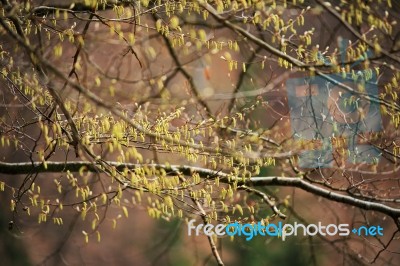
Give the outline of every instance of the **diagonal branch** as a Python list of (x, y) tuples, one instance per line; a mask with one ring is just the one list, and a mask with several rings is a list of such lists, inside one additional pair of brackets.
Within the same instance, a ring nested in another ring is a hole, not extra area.
[(228, 28), (240, 34), (259, 46), (277, 56), (302, 69), (308, 69), (314, 72), (326, 80), (352, 93), (359, 95), (369, 101), (384, 105), (388, 108), (400, 112), (400, 105), (396, 103), (391, 103), (383, 99), (370, 95), (367, 93), (362, 93), (353, 89), (353, 88), (338, 81), (334, 78), (322, 72), (316, 68), (316, 66), (306, 64), (299, 60), (283, 52), (264, 41), (250, 33), (249, 31), (241, 27), (234, 24), (220, 15), (210, 4), (206, 3), (201, 3), (200, 6), (210, 13), (217, 21), (223, 24)]
[(246, 191), (254, 193), (258, 196), (262, 198), (271, 208), (275, 214), (279, 216), (280, 218), (285, 219), (286, 217), (286, 215), (284, 214), (277, 208), (275, 203), (268, 195), (261, 191), (250, 187), (245, 185), (241, 185), (243, 186), (239, 186), (238, 189), (242, 189)]
[[(337, 11), (320, 0), (316, 0), (320, 5), (330, 13), (344, 25), (353, 35), (363, 42), (367, 44), (370, 48), (374, 49), (375, 48), (374, 44), (369, 41), (358, 32), (354, 29), (354, 27), (345, 20), (342, 17)], [(392, 54), (386, 50), (385, 49), (381, 49), (381, 53), (400, 64), (400, 58)]]
[[(160, 34), (162, 37), (165, 43), (169, 53), (173, 60), (176, 65), (177, 69), (185, 78), (189, 83), (191, 90), (193, 93), (196, 99), (199, 103), (206, 111), (207, 114), (211, 117), (213, 116), (211, 111), (209, 107), (205, 101), (203, 100), (199, 94), (198, 88), (196, 88), (193, 78), (187, 71), (183, 66), (179, 59), (177, 54), (171, 45), (171, 43), (169, 39), (164, 34)], [(157, 15), (156, 14), (152, 14), (153, 18), (156, 22), (157, 19)]]

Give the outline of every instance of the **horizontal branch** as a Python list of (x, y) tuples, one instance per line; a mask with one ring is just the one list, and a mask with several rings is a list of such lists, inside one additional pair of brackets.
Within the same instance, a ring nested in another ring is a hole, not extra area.
[[(314, 184), (312, 184), (299, 177), (278, 177), (274, 176), (266, 177), (253, 177), (243, 182), (243, 178), (233, 177), (226, 173), (220, 171), (204, 168), (186, 165), (147, 164), (122, 163), (114, 162), (106, 162), (108, 165), (116, 167), (116, 169), (122, 171), (126, 168), (133, 170), (133, 169), (146, 167), (166, 170), (168, 175), (179, 172), (186, 175), (197, 173), (204, 178), (208, 178), (217, 176), (221, 177), (221, 182), (228, 183), (237, 181), (239, 185), (246, 185), (249, 187), (272, 186), (280, 186), (295, 187), (332, 201), (347, 204), (364, 210), (375, 211), (382, 213), (394, 218), (400, 218), (400, 209), (391, 207), (384, 204), (368, 201), (331, 191)], [(88, 171), (100, 171), (97, 164), (85, 161), (69, 161), (67, 162), (46, 162), (46, 166), (41, 162), (34, 162), (12, 163), (0, 162), (0, 174), (13, 174), (11, 175), (49, 172), (78, 172), (83, 166)]]
[[(51, 172), (56, 173), (71, 171), (69, 172), (79, 172), (83, 166), (87, 171), (94, 172), (99, 171), (100, 164), (93, 163), (88, 161), (78, 161), (56, 162), (46, 162), (46, 165), (41, 162), (29, 162), (9, 163), (0, 161), (0, 174), (8, 174), (15, 175), (35, 173), (47, 173)], [(218, 176), (222, 176), (226, 177), (229, 175), (216, 171), (198, 167), (182, 165), (151, 164), (120, 163), (119, 162), (107, 161), (106, 164), (110, 166), (114, 166), (118, 171), (123, 171), (126, 167), (130, 170), (146, 167), (150, 168), (163, 169), (167, 171), (171, 171), (175, 173), (179, 171), (183, 174), (188, 175), (197, 172), (203, 177)]]
[[(95, 6), (88, 4), (84, 2), (68, 1), (58, 1), (60, 2), (49, 3), (45, 5), (41, 5), (33, 8), (32, 10), (35, 15), (44, 15), (55, 12), (57, 10), (64, 10), (70, 12), (81, 12), (94, 11)], [(124, 1), (114, 0), (112, 1), (108, 0), (105, 5), (100, 4), (99, 9), (111, 9), (115, 6), (122, 5), (136, 4), (136, 2), (132, 0), (122, 0)]]

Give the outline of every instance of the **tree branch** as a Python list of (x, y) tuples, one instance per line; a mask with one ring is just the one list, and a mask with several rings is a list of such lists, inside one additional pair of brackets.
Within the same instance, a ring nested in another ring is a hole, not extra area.
[(400, 209), (391, 207), (383, 204), (363, 200), (331, 191), (309, 183), (303, 179), (298, 177), (252, 177), (249, 182), (254, 186), (267, 186), (272, 185), (294, 187), (300, 188), (303, 190), (330, 200), (346, 204), (366, 210), (377, 211), (383, 213), (392, 217), (400, 217)]
[(247, 30), (230, 22), (230, 21), (221, 16), (210, 4), (206, 3), (199, 4), (214, 17), (218, 21), (223, 24), (228, 28), (238, 33), (264, 49), (268, 51), (274, 55), (287, 61), (297, 67), (303, 69), (309, 69), (326, 80), (352, 93), (359, 95), (367, 100), (380, 104), (385, 105), (386, 107), (394, 110), (400, 112), (400, 106), (396, 103), (391, 103), (383, 99), (370, 95), (367, 93), (362, 93), (353, 89), (349, 86), (322, 72), (316, 68), (317, 66), (307, 64), (283, 52), (257, 37), (252, 34)]
[(286, 215), (281, 212), (276, 206), (275, 202), (273, 200), (272, 201), (268, 195), (261, 191), (247, 186), (245, 185), (241, 185), (243, 186), (239, 186), (238, 189), (242, 189), (246, 191), (254, 193), (258, 196), (260, 197), (269, 205), (276, 215), (278, 215), (280, 218), (285, 219), (286, 217)]
[[(374, 44), (369, 41), (358, 32), (354, 28), (354, 27), (341, 17), (341, 16), (337, 11), (320, 0), (316, 0), (320, 5), (330, 13), (344, 25), (353, 35), (363, 42), (367, 44), (370, 48), (375, 49), (375, 48)], [(384, 49), (381, 49), (381, 53), (400, 64), (400, 58), (392, 54), (388, 51)]]
[[(254, 186), (279, 186), (296, 187), (313, 194), (337, 202), (342, 203), (359, 208), (364, 210), (375, 211), (385, 214), (395, 219), (400, 218), (400, 208), (394, 208), (381, 203), (372, 202), (356, 198), (331, 191), (314, 184), (311, 184), (300, 177), (279, 177), (275, 176), (261, 177), (254, 177), (244, 180), (241, 178), (219, 171), (198, 167), (186, 165), (145, 164), (124, 163), (112, 162), (107, 162), (108, 165), (116, 167), (117, 170), (123, 170), (127, 168), (132, 170), (141, 167), (146, 167), (159, 169), (163, 169), (172, 173), (180, 172), (186, 175), (190, 175), (197, 172), (202, 178), (211, 178), (217, 176), (221, 177), (220, 182), (229, 183), (237, 182), (238, 185), (245, 185), (249, 187)], [(29, 163), (31, 162), (17, 163), (12, 163), (0, 162), (0, 173), (5, 174), (26, 174), (34, 172), (38, 173), (47, 172), (64, 172), (68, 170), (71, 172), (78, 172), (83, 166), (88, 171), (99, 171), (95, 163), (84, 161), (71, 161), (67, 162), (46, 162), (46, 166), (41, 162)]]

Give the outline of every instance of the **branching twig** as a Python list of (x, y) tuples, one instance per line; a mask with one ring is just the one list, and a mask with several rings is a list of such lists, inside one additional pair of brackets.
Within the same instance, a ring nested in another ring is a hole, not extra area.
[(268, 195), (261, 191), (257, 189), (249, 187), (245, 185), (242, 185), (238, 187), (238, 189), (242, 189), (246, 191), (254, 193), (258, 196), (262, 198), (271, 208), (275, 214), (279, 216), (280, 218), (285, 219), (286, 217), (286, 215), (281, 212), (277, 207), (275, 203)]

